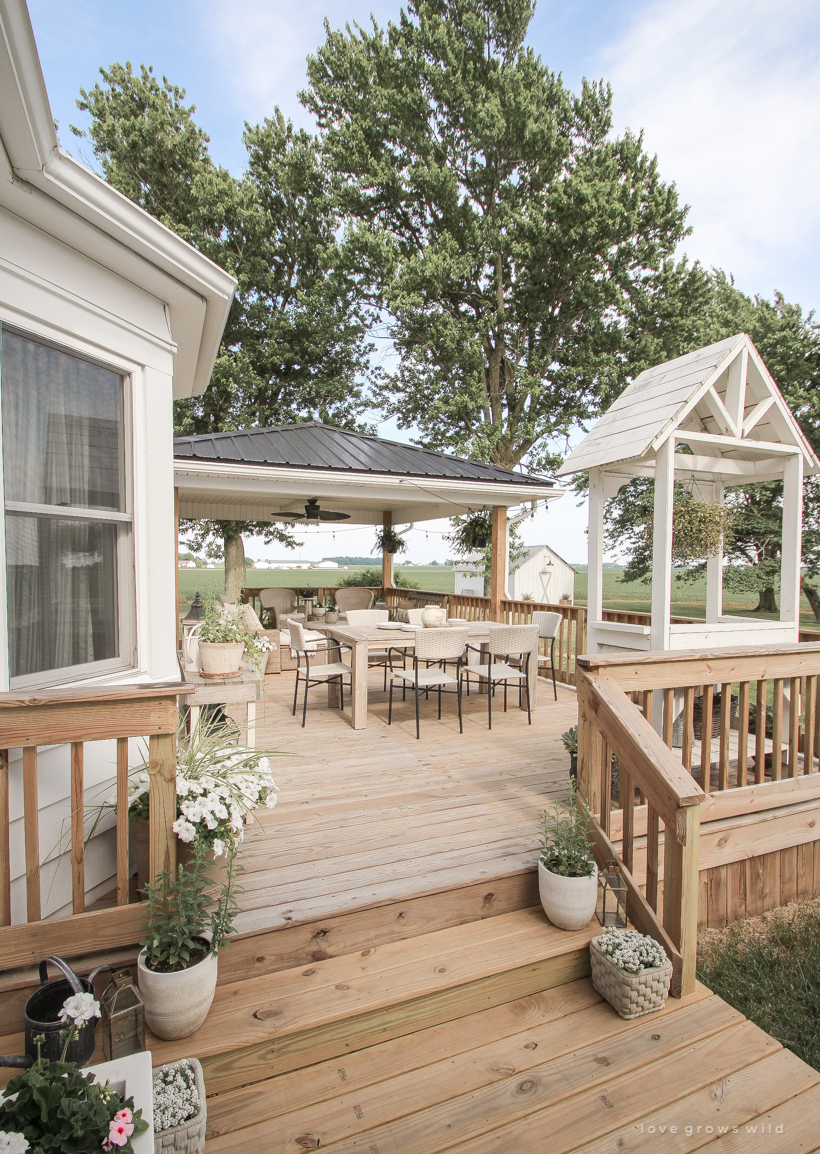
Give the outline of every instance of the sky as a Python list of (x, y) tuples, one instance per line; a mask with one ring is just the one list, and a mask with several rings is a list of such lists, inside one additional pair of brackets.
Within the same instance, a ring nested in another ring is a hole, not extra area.
[[(771, 297), (776, 289), (808, 311), (820, 305), (820, 3), (810, 0), (539, 0), (527, 41), (575, 91), (585, 76), (612, 84), (615, 129), (643, 130), (646, 150), (657, 155), (662, 178), (675, 182), (689, 210), (690, 233), (680, 251), (732, 274), (743, 292)], [(74, 105), (81, 87), (93, 86), (100, 66), (130, 60), (135, 67), (144, 62), (186, 90), (201, 126), (210, 134), (212, 157), (238, 175), (244, 167), (243, 125), (257, 122), (278, 106), (297, 123), (312, 126), (296, 95), (305, 82), (305, 58), (324, 40), (324, 18), (335, 28), (350, 22), (367, 23), (372, 13), (381, 26), (398, 16), (399, 0), (143, 0), (138, 5), (122, 0), (28, 0), (52, 108), (63, 144), (83, 160), (83, 147), (68, 127), (86, 122)], [(586, 562), (585, 507), (570, 493), (522, 526), (525, 544), (549, 543), (570, 562)], [(370, 554), (373, 530), (311, 535), (300, 553), (308, 560), (335, 554)], [(409, 557), (415, 561), (444, 560), (446, 522), (411, 532)], [(271, 557), (283, 552), (249, 542), (250, 555)], [(379, 428), (382, 435), (407, 440), (390, 421)]]

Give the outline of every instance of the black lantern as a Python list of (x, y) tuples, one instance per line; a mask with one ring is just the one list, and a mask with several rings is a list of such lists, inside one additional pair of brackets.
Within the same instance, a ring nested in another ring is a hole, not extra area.
[(627, 888), (616, 861), (608, 861), (603, 869), (599, 870), (598, 879), (598, 897), (596, 909), (596, 915), (601, 925), (622, 928), (627, 926)]
[(205, 610), (205, 606), (199, 591), (197, 591), (194, 600), (191, 605), (189, 612), (183, 620), (183, 624), (193, 625), (204, 619)]
[(103, 1048), (105, 1059), (109, 1061), (142, 1051), (145, 1047), (144, 1005), (129, 968), (114, 971), (110, 982), (100, 999), (102, 1015)]

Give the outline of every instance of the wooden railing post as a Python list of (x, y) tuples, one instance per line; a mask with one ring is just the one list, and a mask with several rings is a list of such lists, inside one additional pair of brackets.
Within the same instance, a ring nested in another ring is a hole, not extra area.
[(681, 954), (682, 964), (680, 997), (694, 992), (696, 977), (700, 818), (700, 805), (678, 809), (676, 827), (665, 827), (663, 918), (664, 927)]
[(9, 926), (11, 922), (11, 877), (9, 831), (10, 826), (8, 749), (2, 749), (0, 753), (0, 926)]
[(38, 790), (37, 746), (24, 746), (23, 751), (24, 834), (26, 870), (27, 916), (29, 922), (41, 920), (41, 901), (39, 847), (39, 815)]
[(174, 734), (162, 734), (149, 737), (149, 874), (151, 882), (155, 882), (159, 874), (164, 871), (174, 872), (176, 868), (176, 836), (173, 831), (173, 824), (176, 819), (176, 739)]

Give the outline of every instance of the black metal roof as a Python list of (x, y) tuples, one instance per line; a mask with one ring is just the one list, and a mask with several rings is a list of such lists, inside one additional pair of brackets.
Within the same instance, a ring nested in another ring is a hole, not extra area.
[(472, 461), (315, 422), (176, 438), (174, 444), (174, 458), (206, 461), (383, 474), (522, 485), (555, 485), (552, 479), (512, 471), (495, 465)]

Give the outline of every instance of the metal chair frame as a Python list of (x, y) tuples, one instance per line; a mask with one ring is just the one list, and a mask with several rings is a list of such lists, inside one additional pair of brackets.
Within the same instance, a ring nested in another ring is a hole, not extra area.
[[(344, 709), (344, 683), (343, 679), (346, 674), (342, 671), (335, 675), (314, 677), (310, 677), (310, 652), (303, 641), (303, 646), (296, 649), (297, 665), (292, 715), (295, 716), (298, 697), (300, 678), (305, 684), (301, 726), (305, 728), (308, 692), (309, 688), (316, 685), (325, 685), (338, 680), (340, 696), (340, 709)], [(333, 650), (338, 651), (339, 660), (337, 664), (341, 664), (341, 650), (352, 650), (352, 646), (344, 642), (334, 641), (321, 650), (316, 649), (313, 653), (319, 653), (324, 659)], [(347, 666), (347, 675), (351, 677), (350, 688), (352, 697), (352, 673)], [(292, 623), (291, 630), (295, 624), (301, 635), (302, 627), (297, 623)], [(305, 661), (305, 671), (301, 670), (301, 661), (303, 657)], [(324, 662), (321, 668), (334, 663)]]
[[(444, 656), (440, 658), (434, 658), (423, 653), (419, 655), (418, 648), (413, 654), (413, 681), (416, 727), (416, 737), (420, 740), (420, 715), (419, 711), (420, 689), (428, 699), (430, 689), (437, 689), (438, 720), (441, 720), (441, 705), (442, 693), (457, 695), (459, 731), (463, 735), (461, 668), (466, 658), (466, 651), (468, 647), (466, 642), (467, 630), (442, 629), (429, 632), (453, 634), (458, 633), (464, 637), (464, 647), (460, 656)], [(401, 657), (403, 664), (402, 672), (406, 669), (407, 652), (399, 647), (390, 647), (388, 654), (391, 672), (389, 698), (388, 725), (392, 725), (393, 695), (394, 684), (392, 658), (394, 653)], [(425, 673), (438, 668), (442, 672), (442, 681), (432, 682), (425, 686), (419, 686), (419, 673)], [(455, 679), (445, 672), (447, 663), (456, 665), (456, 675)], [(406, 700), (407, 679), (402, 677), (402, 701)], [(443, 689), (442, 685), (455, 683), (455, 689)]]
[[(506, 653), (495, 648), (501, 641), (499, 635), (503, 629), (514, 639), (519, 630), (529, 628), (518, 626), (498, 626), (496, 630), (491, 629), (488, 650), (488, 665), (471, 665), (465, 661), (460, 673), (460, 680), (466, 675), (469, 696), (469, 681), (471, 672), (475, 674), (480, 686), (482, 679), (487, 681), (488, 716), (488, 729), (492, 729), (492, 702), (497, 684), (504, 683), (504, 712), (507, 712), (507, 703), (508, 683), (512, 681), (518, 684), (520, 708), (522, 688), (526, 693), (528, 724), (532, 724), (529, 686), (531, 649), (517, 648), (511, 647)], [(519, 657), (523, 670), (514, 671), (504, 678), (494, 678), (489, 671), (484, 679), (478, 670), (491, 668), (501, 656), (503, 664), (510, 665), (510, 657)], [(482, 649), (467, 644), (466, 650), (482, 654)]]

